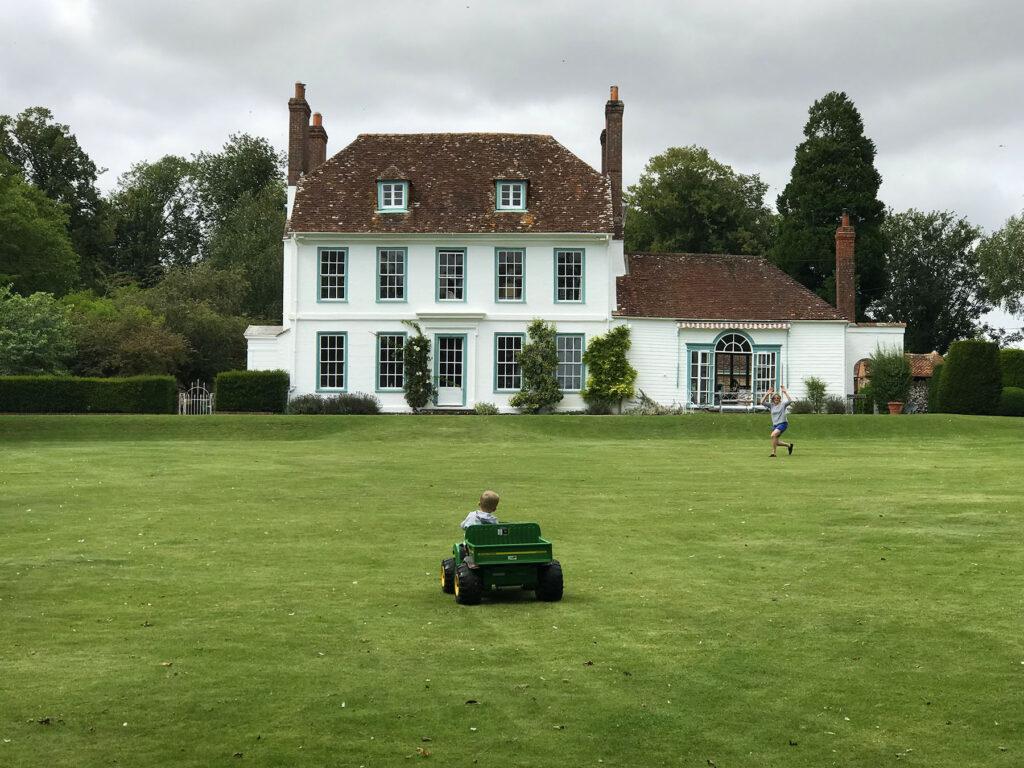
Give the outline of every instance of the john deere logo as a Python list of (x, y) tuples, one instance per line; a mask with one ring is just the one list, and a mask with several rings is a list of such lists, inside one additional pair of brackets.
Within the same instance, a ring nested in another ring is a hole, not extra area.
[(517, 556), (515, 555), (508, 555), (508, 560), (512, 561), (517, 560)]

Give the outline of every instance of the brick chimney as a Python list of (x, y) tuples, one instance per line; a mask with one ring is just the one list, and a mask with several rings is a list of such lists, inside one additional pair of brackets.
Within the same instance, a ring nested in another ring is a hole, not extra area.
[(836, 301), (836, 306), (842, 316), (851, 322), (856, 322), (855, 275), (855, 228), (851, 225), (848, 211), (844, 209), (842, 214), (840, 226), (837, 228), (835, 237), (836, 245), (835, 289)]
[(294, 97), (288, 101), (289, 115), (288, 171), (288, 186), (295, 186), (303, 174), (308, 171), (307, 158), (307, 153), (309, 141), (309, 128), (310, 108), (305, 98), (305, 84), (296, 81)]
[(613, 85), (610, 89), (610, 97), (605, 107), (606, 126), (601, 135), (602, 153), (602, 174), (608, 176), (611, 184), (614, 228), (614, 239), (623, 239), (622, 166), (622, 132), (624, 105), (618, 96), (618, 86)]
[(312, 123), (308, 129), (307, 162), (307, 172), (311, 172), (325, 162), (328, 139), (328, 135), (322, 124), (322, 114), (317, 112), (312, 114)]

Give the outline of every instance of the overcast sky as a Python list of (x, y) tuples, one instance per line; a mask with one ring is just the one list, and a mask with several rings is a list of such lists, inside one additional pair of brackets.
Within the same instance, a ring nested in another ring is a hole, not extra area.
[(878, 151), (877, 164), (884, 180), (879, 197), (894, 208), (951, 209), (991, 231), (1024, 206), (1024, 4), (1017, 0), (898, 0), (869, 2), (814, 0), (601, 3), (559, 0), (492, 2), (241, 0), (150, 2), (143, 0), (1, 0), (0, 5), (0, 113), (14, 113), (33, 105), (47, 106), (71, 128), (96, 162), (109, 170), (100, 181), (108, 189), (132, 162), (219, 148), (229, 133), (244, 131), (268, 137), (279, 149), (286, 147), (287, 101), (296, 80), (306, 81), (312, 109), (323, 113), (331, 155), (360, 132), (493, 131), (550, 133), (592, 165), (599, 165), (598, 141), (609, 84), (617, 83), (625, 106), (625, 183), (635, 182), (648, 158), (670, 146), (698, 144), (742, 172), (758, 172), (771, 186), (771, 203), (787, 180), (810, 103), (830, 90), (843, 90), (855, 101)]

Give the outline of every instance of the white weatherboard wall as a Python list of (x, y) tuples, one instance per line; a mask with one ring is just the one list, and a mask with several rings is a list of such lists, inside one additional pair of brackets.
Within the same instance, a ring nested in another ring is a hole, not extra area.
[(631, 331), (630, 362), (637, 371), (637, 390), (643, 390), (650, 398), (664, 405), (683, 405), (685, 402), (679, 365), (678, 327), (676, 322), (671, 320), (631, 318), (625, 321)]
[(805, 379), (813, 376), (825, 382), (827, 394), (841, 396), (846, 394), (844, 373), (845, 363), (845, 334), (848, 323), (844, 321), (808, 321), (792, 323), (783, 352), (784, 368), (784, 381), (791, 395), (797, 400), (806, 397)]
[(846, 337), (846, 364), (845, 379), (848, 394), (854, 392), (854, 369), (858, 361), (869, 357), (878, 349), (895, 349), (901, 353), (904, 349), (904, 335), (905, 327), (900, 324), (876, 325), (864, 324), (866, 325), (850, 325)]
[[(465, 408), (480, 402), (492, 402), (504, 410), (513, 410), (507, 403), (513, 393), (494, 391), (494, 334), (499, 333), (525, 333), (531, 319), (540, 318), (555, 323), (560, 333), (581, 333), (588, 339), (609, 329), (615, 277), (624, 273), (622, 244), (606, 235), (395, 235), (383, 241), (379, 235), (300, 235), (286, 238), (284, 252), (284, 333), (273, 340), (250, 339), (249, 369), (284, 368), (292, 375), (292, 396), (317, 391), (317, 332), (347, 333), (347, 391), (376, 393), (386, 411), (408, 410), (402, 391), (376, 391), (376, 333), (413, 333), (402, 321), (417, 321), (433, 342), (435, 334), (466, 334)], [(585, 252), (585, 287), (583, 303), (560, 303), (555, 301), (555, 248), (582, 248)], [(495, 248), (525, 248), (525, 299), (521, 302), (497, 302), (495, 294)], [(436, 253), (438, 248), (466, 248), (466, 301), (436, 301)], [(318, 251), (318, 247), (348, 249), (347, 301), (318, 301)], [(407, 248), (406, 301), (377, 301), (377, 248)], [(563, 410), (583, 408), (582, 400), (577, 393), (567, 393), (559, 408)]]

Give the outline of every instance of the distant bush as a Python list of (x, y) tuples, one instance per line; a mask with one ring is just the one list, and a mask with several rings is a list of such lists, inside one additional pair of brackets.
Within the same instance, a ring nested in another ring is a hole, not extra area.
[(1002, 383), (1003, 387), (1020, 388), (1024, 388), (1024, 350), (1020, 349), (1002, 349), (1000, 352), (1000, 361), (1002, 373)]
[(816, 412), (813, 404), (808, 400), (805, 399), (801, 400), (793, 400), (788, 411), (791, 413), (798, 414), (811, 414)]
[(941, 389), (941, 375), (944, 364), (940, 363), (934, 366), (932, 376), (929, 381), (928, 390), (928, 411), (931, 413), (938, 413), (942, 412), (941, 397), (940, 399)]
[(913, 380), (910, 365), (903, 352), (895, 348), (879, 348), (872, 355), (869, 362), (870, 382), (875, 401), (883, 408), (888, 402), (906, 402), (909, 396)]
[(375, 396), (363, 393), (341, 393), (336, 395), (330, 395), (306, 394), (295, 397), (288, 403), (288, 413), (298, 415), (372, 415), (380, 413), (381, 406), (379, 400)]
[(650, 398), (641, 388), (636, 404), (626, 412), (631, 415), (676, 415), (686, 413), (686, 409), (682, 406), (678, 405), (665, 406)]
[(177, 404), (177, 383), (172, 376), (142, 376), (123, 378), (97, 378), (42, 376), (0, 376), (0, 412), (39, 413), (175, 413)]
[(474, 413), (477, 415), (496, 415), (500, 412), (496, 405), (488, 402), (479, 402), (474, 405)]
[(215, 380), (215, 398), (216, 410), (224, 412), (258, 412), (285, 413), (290, 382), (288, 373), (282, 370), (266, 371), (253, 371), (237, 370), (218, 373)]
[(825, 382), (816, 377), (809, 377), (803, 380), (806, 392), (806, 399), (810, 404), (812, 413), (820, 413), (824, 411), (825, 405), (827, 386)]
[(830, 414), (845, 414), (847, 411), (846, 399), (842, 397), (834, 395), (825, 397), (824, 412)]
[(373, 395), (364, 393), (343, 393), (336, 395), (323, 397), (324, 413), (330, 415), (372, 415), (379, 414), (381, 409), (380, 401)]
[(1012, 387), (1004, 387), (1001, 394), (999, 414), (1003, 416), (1007, 416), (1024, 417), (1024, 388)]
[(978, 340), (962, 340), (951, 345), (943, 366), (939, 392), (939, 397), (942, 411), (950, 413), (991, 415), (999, 411), (1002, 388), (1002, 378), (999, 351), (995, 343)]

